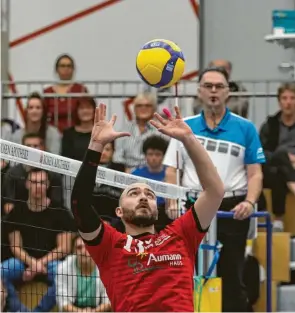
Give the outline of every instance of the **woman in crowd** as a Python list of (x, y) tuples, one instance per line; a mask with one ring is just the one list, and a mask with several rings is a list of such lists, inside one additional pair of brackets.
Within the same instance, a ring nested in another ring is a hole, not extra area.
[(74, 119), (75, 125), (65, 130), (64, 129), (61, 148), (61, 155), (65, 157), (77, 160), (82, 161), (86, 150), (89, 144), (90, 139), (94, 121), (94, 115), (96, 104), (93, 98), (88, 97), (84, 97), (79, 99), (77, 103), (76, 108), (73, 115)]
[[(63, 54), (58, 57), (55, 64), (55, 71), (60, 81), (56, 84), (45, 89), (44, 92), (46, 94), (58, 94), (63, 95), (77, 93), (87, 93), (86, 87), (80, 84), (73, 82), (75, 72), (76, 68), (74, 60), (71, 56), (67, 54)], [(58, 127), (61, 132), (66, 128), (74, 125), (74, 122), (72, 116), (75, 110), (79, 98), (75, 98), (61, 97), (59, 98), (54, 97), (50, 98), (45, 98), (45, 102), (47, 107), (49, 123)]]
[(47, 124), (47, 113), (44, 101), (40, 94), (36, 92), (29, 95), (28, 100), (27, 106), (25, 114), (25, 126), (15, 131), (11, 136), (11, 141), (22, 145), (22, 140), (23, 136), (27, 133), (38, 133), (44, 141), (45, 145), (45, 150), (52, 153), (56, 154), (60, 154), (60, 149), (61, 137), (59, 132), (57, 128)]

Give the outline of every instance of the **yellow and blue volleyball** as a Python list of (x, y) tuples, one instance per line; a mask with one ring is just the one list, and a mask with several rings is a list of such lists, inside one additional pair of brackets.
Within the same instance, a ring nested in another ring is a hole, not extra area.
[(156, 39), (146, 43), (139, 52), (137, 56), (136, 63), (137, 72), (143, 81), (147, 84), (153, 87), (158, 88), (166, 88), (171, 86), (177, 83), (181, 78), (184, 72), (185, 66), (185, 59), (180, 47), (173, 42), (168, 40), (160, 39)]

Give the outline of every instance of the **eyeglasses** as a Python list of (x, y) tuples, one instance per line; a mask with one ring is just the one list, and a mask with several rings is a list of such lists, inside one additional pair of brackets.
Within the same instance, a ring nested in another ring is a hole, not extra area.
[(218, 91), (225, 90), (223, 89), (228, 88), (228, 85), (225, 85), (220, 83), (216, 84), (210, 83), (205, 83), (200, 86), (207, 90), (211, 90), (215, 87), (216, 90)]

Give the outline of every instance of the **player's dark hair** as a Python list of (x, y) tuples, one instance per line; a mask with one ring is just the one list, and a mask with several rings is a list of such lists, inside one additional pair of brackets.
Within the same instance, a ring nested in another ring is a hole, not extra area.
[(36, 138), (40, 139), (42, 145), (43, 143), (44, 145), (44, 140), (41, 135), (40, 133), (25, 133), (22, 138), (22, 144), (24, 145), (26, 140), (32, 138)]
[(62, 59), (67, 58), (72, 64), (72, 68), (75, 69), (75, 62), (73, 58), (74, 57), (72, 57), (68, 54), (61, 54), (61, 55), (57, 57), (55, 64), (55, 70), (57, 71), (59, 64)]
[(144, 154), (146, 155), (148, 149), (158, 150), (165, 154), (166, 151), (168, 146), (168, 142), (163, 138), (160, 136), (154, 135), (149, 137), (143, 142), (143, 146), (142, 149)]
[(36, 167), (32, 168), (27, 172), (27, 180), (30, 180), (31, 175), (34, 173), (42, 172), (46, 173), (47, 178), (49, 181), (49, 175), (48, 171), (40, 168), (34, 168)]
[(228, 84), (229, 80), (229, 76), (226, 70), (222, 67), (217, 67), (213, 66), (211, 67), (205, 68), (205, 69), (201, 71), (198, 78), (198, 82), (200, 82), (202, 79), (204, 75), (205, 74), (209, 72), (215, 72), (219, 73), (223, 75), (227, 82)]

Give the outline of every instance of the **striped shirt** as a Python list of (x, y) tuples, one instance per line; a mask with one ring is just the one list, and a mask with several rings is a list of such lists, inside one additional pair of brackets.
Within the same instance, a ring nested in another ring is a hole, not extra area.
[(140, 166), (145, 165), (145, 157), (143, 153), (142, 148), (143, 143), (149, 136), (154, 135), (164, 136), (165, 140), (167, 137), (163, 135), (154, 127), (147, 122), (145, 132), (141, 133), (137, 124), (135, 120), (127, 124), (124, 128), (124, 132), (126, 131), (130, 133), (132, 136), (120, 138), (115, 141), (115, 152), (113, 156), (113, 163), (120, 163), (125, 164), (126, 167), (131, 168)]

